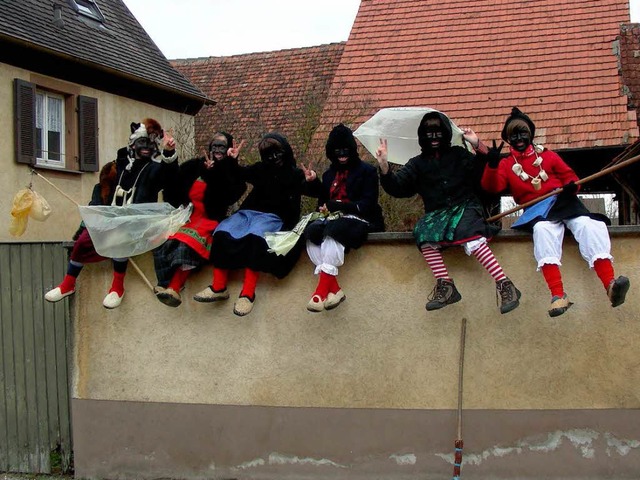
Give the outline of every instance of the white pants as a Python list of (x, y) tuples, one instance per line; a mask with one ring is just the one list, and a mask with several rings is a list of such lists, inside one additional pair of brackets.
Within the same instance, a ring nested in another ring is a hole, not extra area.
[(325, 237), (320, 247), (308, 240), (306, 246), (309, 257), (316, 266), (314, 273), (318, 275), (321, 271), (334, 276), (338, 276), (338, 268), (344, 264), (344, 257), (345, 247), (341, 244), (330, 237)]
[(610, 253), (611, 245), (607, 227), (603, 222), (594, 220), (587, 216), (581, 216), (561, 221), (540, 221), (535, 224), (533, 230), (533, 237), (534, 255), (537, 262), (537, 271), (545, 264), (561, 265), (562, 247), (566, 225), (572, 233), (578, 244), (581, 255), (588, 263), (590, 268), (593, 268), (594, 262), (599, 259), (613, 259)]

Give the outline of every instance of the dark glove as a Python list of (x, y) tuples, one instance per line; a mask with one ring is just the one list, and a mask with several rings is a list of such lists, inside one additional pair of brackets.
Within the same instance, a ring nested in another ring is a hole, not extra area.
[(562, 192), (559, 194), (564, 197), (568, 197), (575, 196), (578, 190), (578, 186), (573, 180), (562, 187)]
[(497, 168), (502, 158), (501, 153), (504, 146), (504, 141), (501, 142), (499, 146), (496, 145), (496, 141), (494, 139), (492, 147), (488, 149), (487, 158), (487, 165), (493, 169)]

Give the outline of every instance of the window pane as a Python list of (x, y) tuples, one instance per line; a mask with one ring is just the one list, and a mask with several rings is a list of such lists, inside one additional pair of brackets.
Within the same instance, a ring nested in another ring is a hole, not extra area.
[(42, 153), (43, 145), (42, 138), (43, 132), (42, 128), (36, 128), (36, 158), (42, 158), (43, 156), (43, 151)]
[(63, 103), (61, 98), (48, 96), (47, 99), (47, 112), (48, 130), (55, 132), (62, 132), (62, 109)]
[(60, 141), (61, 139), (61, 135), (59, 132), (49, 131), (48, 134), (48, 159), (51, 160), (60, 161), (61, 157), (60, 153), (61, 147)]

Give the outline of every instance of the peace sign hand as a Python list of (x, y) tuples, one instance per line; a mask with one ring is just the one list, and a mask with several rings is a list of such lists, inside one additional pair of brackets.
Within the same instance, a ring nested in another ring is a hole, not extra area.
[(242, 149), (246, 142), (245, 140), (242, 140), (239, 145), (237, 145), (235, 139), (232, 144), (232, 147), (229, 148), (227, 152), (227, 156), (237, 159), (239, 155), (240, 150)]
[(213, 167), (215, 162), (215, 161), (211, 159), (208, 152), (203, 147), (202, 151), (204, 155), (205, 160), (204, 163), (205, 168), (209, 169)]
[(302, 170), (305, 176), (305, 180), (306, 182), (310, 182), (314, 181), (317, 177), (316, 173), (312, 168), (313, 163), (311, 162), (310, 161), (308, 169), (303, 163), (300, 163), (300, 167)]
[(379, 141), (380, 143), (376, 151), (376, 158), (380, 167), (381, 171), (383, 175), (387, 174), (389, 170), (389, 166), (387, 157), (388, 155), (388, 148), (387, 139), (380, 138)]

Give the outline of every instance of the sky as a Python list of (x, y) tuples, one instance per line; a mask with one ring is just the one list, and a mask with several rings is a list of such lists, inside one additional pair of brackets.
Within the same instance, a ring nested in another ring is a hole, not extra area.
[(360, 4), (358, 0), (144, 0), (123, 0), (126, 5), (168, 59), (222, 56), (277, 50), (346, 41)]
[[(319, 45), (347, 40), (360, 3), (360, 0), (179, 0), (123, 0), (127, 6), (168, 59), (223, 56)], [(640, 22), (640, 0), (630, 0), (631, 22)]]

